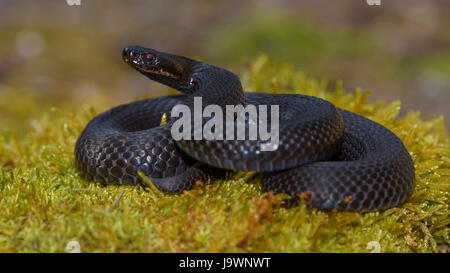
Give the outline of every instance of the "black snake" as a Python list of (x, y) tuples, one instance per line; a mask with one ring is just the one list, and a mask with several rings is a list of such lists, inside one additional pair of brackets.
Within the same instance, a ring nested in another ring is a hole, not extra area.
[[(222, 178), (228, 170), (262, 171), (261, 185), (264, 191), (289, 194), (288, 204), (297, 204), (302, 197), (308, 206), (326, 210), (344, 210), (353, 211), (386, 209), (403, 203), (410, 195), (414, 186), (415, 176), (413, 161), (400, 139), (390, 131), (381, 125), (361, 116), (335, 107), (330, 103), (319, 98), (296, 94), (269, 94), (244, 92), (238, 77), (229, 71), (215, 66), (183, 57), (136, 46), (123, 49), (123, 60), (148, 78), (180, 91), (184, 94), (143, 100), (115, 107), (97, 116), (90, 121), (78, 139), (75, 147), (76, 163), (84, 178), (110, 184), (143, 184), (143, 179), (137, 174), (140, 170), (158, 189), (165, 192), (181, 192), (192, 188), (197, 181)], [(175, 105), (184, 104), (192, 108), (194, 97), (201, 97), (204, 105), (216, 104), (222, 107), (229, 105), (279, 105), (279, 147), (274, 151), (261, 151), (260, 140), (172, 140), (171, 129), (174, 118), (170, 116), (171, 110)], [(160, 125), (163, 114), (168, 115), (166, 124)]]

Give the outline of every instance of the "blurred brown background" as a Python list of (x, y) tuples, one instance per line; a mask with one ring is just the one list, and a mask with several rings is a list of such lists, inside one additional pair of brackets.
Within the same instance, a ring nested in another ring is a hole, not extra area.
[(196, 58), (230, 69), (239, 74), (252, 58), (262, 53), (269, 53), (274, 59), (288, 61), (308, 75), (328, 79), (332, 85), (338, 80), (342, 80), (346, 89), (351, 92), (357, 87), (372, 91), (372, 100), (402, 100), (404, 113), (410, 109), (421, 110), (424, 117), (444, 115), (450, 125), (450, 0), (399, 0), (393, 1), (381, 0), (381, 6), (369, 6), (365, 0), (308, 0), (304, 1), (274, 0), (240, 1), (234, 0), (200, 1), (144, 1), (140, 0), (118, 1), (81, 0), (81, 6), (69, 6), (65, 0), (24, 1), (2, 0), (0, 4), (0, 126), (18, 132), (25, 132), (29, 122), (52, 106), (65, 107), (69, 112), (83, 103), (91, 104), (116, 105), (147, 95), (159, 95), (167, 92), (167, 88), (148, 80), (122, 63), (120, 50), (127, 45), (140, 45)]

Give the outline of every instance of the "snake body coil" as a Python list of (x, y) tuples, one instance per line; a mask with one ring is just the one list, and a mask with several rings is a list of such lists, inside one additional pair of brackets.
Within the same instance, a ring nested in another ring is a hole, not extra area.
[[(95, 117), (86, 127), (77, 141), (75, 151), (77, 165), (86, 179), (115, 184), (142, 184), (142, 179), (138, 175), (138, 170), (148, 176), (156, 187), (165, 192), (179, 192), (192, 188), (198, 180), (204, 181), (223, 177), (228, 170), (262, 171), (262, 186), (264, 191), (287, 194), (292, 197), (287, 203), (296, 204), (303, 197), (311, 207), (328, 210), (332, 209), (353, 211), (386, 209), (400, 204), (406, 200), (412, 192), (415, 177), (412, 159), (400, 139), (383, 126), (356, 114), (336, 108), (330, 103), (318, 98), (295, 94), (268, 94), (243, 92), (238, 76), (226, 70), (187, 58), (140, 47), (126, 47), (123, 52), (123, 59), (131, 66), (151, 79), (179, 90), (182, 94), (138, 101), (113, 108)], [(262, 151), (260, 140), (173, 140), (170, 132), (174, 119), (169, 115), (175, 105), (183, 104), (193, 108), (193, 97), (202, 97), (204, 106), (214, 104), (223, 108), (227, 105), (279, 105), (279, 145), (275, 151)], [(168, 114), (168, 123), (160, 126), (162, 114)]]

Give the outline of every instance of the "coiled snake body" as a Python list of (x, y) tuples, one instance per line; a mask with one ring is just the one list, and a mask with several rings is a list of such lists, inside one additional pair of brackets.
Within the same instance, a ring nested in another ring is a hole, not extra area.
[[(158, 189), (165, 192), (179, 192), (193, 188), (197, 180), (204, 181), (223, 177), (227, 170), (262, 171), (262, 187), (264, 191), (288, 194), (291, 198), (288, 203), (297, 204), (302, 196), (310, 207), (328, 210), (332, 209), (353, 211), (386, 209), (400, 204), (406, 200), (412, 192), (415, 177), (412, 159), (399, 138), (383, 126), (356, 114), (336, 108), (330, 103), (318, 98), (294, 94), (269, 94), (244, 92), (238, 77), (229, 71), (187, 58), (140, 47), (126, 47), (123, 52), (124, 61), (149, 78), (178, 90), (184, 94), (138, 101), (113, 108), (97, 116), (89, 122), (77, 141), (75, 151), (77, 165), (86, 179), (115, 184), (139, 184), (143, 182), (137, 171), (147, 176)], [(193, 97), (201, 97), (204, 105), (275, 105), (279, 105), (279, 147), (273, 151), (261, 151), (259, 140), (173, 140), (170, 129), (174, 119), (169, 116), (174, 105), (183, 104), (193, 107)], [(168, 114), (168, 122), (160, 127), (162, 114)]]

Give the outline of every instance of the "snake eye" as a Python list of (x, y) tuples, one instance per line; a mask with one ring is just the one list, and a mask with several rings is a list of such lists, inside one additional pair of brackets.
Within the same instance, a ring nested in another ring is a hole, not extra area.
[(145, 57), (149, 60), (153, 59), (154, 55), (150, 53), (147, 53)]

